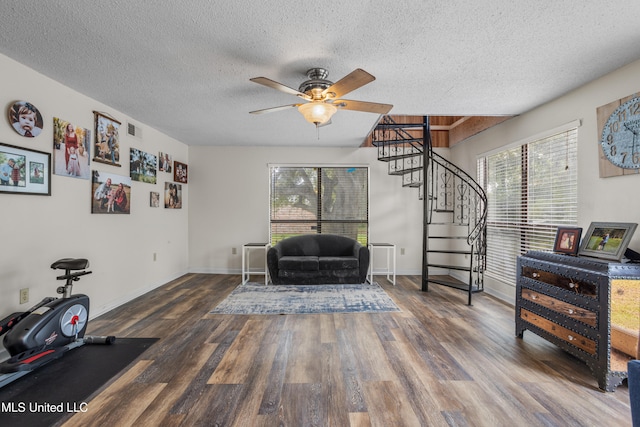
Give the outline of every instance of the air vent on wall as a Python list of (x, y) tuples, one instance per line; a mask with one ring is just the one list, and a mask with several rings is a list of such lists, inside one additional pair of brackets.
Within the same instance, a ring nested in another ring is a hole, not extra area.
[(127, 125), (127, 134), (134, 137), (141, 139), (142, 137), (142, 130), (140, 127), (128, 122)]

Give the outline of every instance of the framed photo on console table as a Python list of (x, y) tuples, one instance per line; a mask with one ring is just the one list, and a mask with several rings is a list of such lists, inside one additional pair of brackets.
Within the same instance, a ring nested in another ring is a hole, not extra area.
[(558, 227), (554, 245), (554, 252), (564, 253), (575, 256), (578, 252), (578, 249), (580, 245), (580, 239), (582, 231), (582, 228), (574, 227)]
[(0, 193), (10, 193), (23, 194), (42, 195), (51, 196), (51, 154), (42, 152), (0, 143)]
[(589, 227), (582, 242), (579, 252), (579, 255), (611, 260), (620, 261), (624, 255), (630, 241), (637, 226), (637, 223), (618, 223), (592, 222)]

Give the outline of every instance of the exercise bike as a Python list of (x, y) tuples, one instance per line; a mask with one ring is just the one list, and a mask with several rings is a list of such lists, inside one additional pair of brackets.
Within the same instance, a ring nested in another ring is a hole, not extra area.
[(73, 282), (80, 280), (80, 277), (92, 273), (88, 271), (89, 261), (85, 259), (64, 258), (53, 263), (50, 268), (66, 271), (56, 280), (66, 280), (66, 285), (57, 287), (57, 293), (63, 296), (59, 298), (47, 297), (27, 311), (14, 313), (0, 321), (0, 335), (5, 334), (3, 344), (11, 357), (0, 364), (0, 388), (53, 360), (60, 358), (68, 351), (86, 344), (112, 344), (115, 340), (114, 336), (98, 337), (85, 336), (89, 313), (89, 297), (82, 294), (72, 295)]

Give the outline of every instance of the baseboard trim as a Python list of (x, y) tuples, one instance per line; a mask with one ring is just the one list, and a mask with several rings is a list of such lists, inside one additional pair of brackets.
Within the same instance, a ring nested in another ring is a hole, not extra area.
[(184, 275), (189, 273), (187, 272), (179, 272), (160, 281), (148, 285), (142, 288), (137, 289), (133, 292), (122, 297), (111, 301), (97, 308), (93, 308), (89, 317), (89, 321), (93, 319), (135, 299)]

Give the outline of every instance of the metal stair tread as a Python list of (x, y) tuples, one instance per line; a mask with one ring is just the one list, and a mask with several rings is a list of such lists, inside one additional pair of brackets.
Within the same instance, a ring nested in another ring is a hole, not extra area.
[(419, 171), (423, 169), (422, 166), (418, 166), (420, 167), (416, 167), (405, 169), (400, 169), (393, 171), (388, 172), (389, 175), (396, 176), (404, 175), (413, 172)]
[(424, 129), (424, 123), (380, 123), (376, 125), (374, 130), (378, 130), (399, 129)]
[(403, 138), (401, 139), (377, 140), (371, 141), (372, 145), (376, 147), (387, 145), (392, 146), (390, 145), (408, 144), (417, 143), (421, 148), (423, 145), (423, 138)]
[[(460, 290), (469, 291), (469, 284), (460, 281), (441, 278), (437, 276), (433, 276), (429, 275), (428, 280), (429, 282), (450, 287), (455, 288)], [(472, 284), (471, 289), (471, 293), (483, 292), (484, 288), (477, 285), (479, 284)]]
[(441, 268), (453, 270), (467, 271), (471, 271), (471, 268), (467, 266), (448, 265), (446, 264), (433, 264), (430, 263), (426, 264), (430, 267), (439, 268)]
[(433, 253), (442, 253), (453, 254), (466, 255), (470, 255), (473, 253), (469, 250), (460, 250), (440, 249), (430, 249), (426, 252)]
[(419, 152), (417, 153), (410, 153), (406, 154), (389, 156), (379, 157), (378, 158), (379, 161), (388, 162), (395, 160), (401, 160), (412, 157), (420, 156), (424, 153)]

